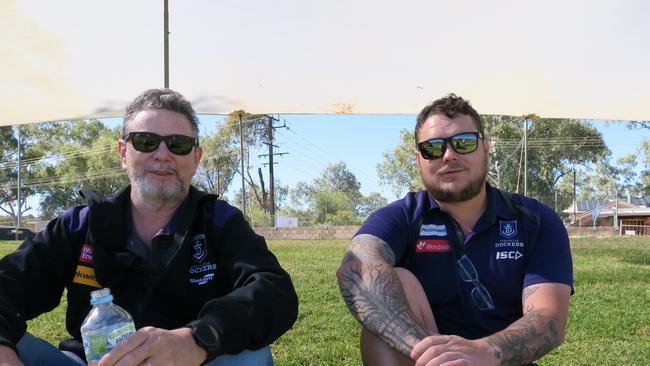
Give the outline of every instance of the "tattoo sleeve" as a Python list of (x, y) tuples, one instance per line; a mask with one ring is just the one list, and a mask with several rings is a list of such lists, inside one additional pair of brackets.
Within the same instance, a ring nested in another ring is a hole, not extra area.
[(393, 268), (395, 261), (393, 250), (383, 241), (373, 235), (363, 234), (353, 239), (340, 267), (337, 273), (340, 288), (344, 301), (355, 318), (361, 322), (366, 328), (380, 337), (396, 350), (408, 357), (415, 344), (428, 335), (411, 310), (398, 277)]
[[(558, 346), (562, 341), (559, 327), (561, 326), (559, 320), (555, 317), (548, 314), (542, 310), (536, 308), (531, 304), (527, 305), (523, 316), (505, 329), (484, 339), (496, 349), (495, 357), (501, 360), (501, 365), (513, 365), (517, 366), (531, 362), (540, 358)], [(522, 299), (524, 304), (531, 295), (539, 289), (535, 286), (528, 286), (522, 293)]]

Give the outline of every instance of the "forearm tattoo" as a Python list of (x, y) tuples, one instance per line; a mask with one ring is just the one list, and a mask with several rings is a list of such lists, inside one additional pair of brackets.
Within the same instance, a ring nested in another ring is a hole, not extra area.
[[(495, 357), (501, 360), (501, 365), (520, 365), (531, 362), (540, 358), (558, 346), (561, 342), (561, 337), (559, 327), (559, 320), (537, 309), (532, 305), (528, 305), (522, 318), (513, 323), (504, 330), (486, 338), (487, 341), (496, 349)], [(529, 286), (522, 292), (522, 300), (525, 300), (538, 289), (534, 286)]]
[(346, 304), (352, 313), (366, 328), (380, 337), (392, 347), (408, 357), (415, 344), (428, 335), (410, 308), (398, 277), (392, 267), (395, 263), (394, 254), (388, 245), (380, 239), (370, 235), (359, 235), (353, 239), (349, 249), (346, 253), (338, 273), (340, 291)]

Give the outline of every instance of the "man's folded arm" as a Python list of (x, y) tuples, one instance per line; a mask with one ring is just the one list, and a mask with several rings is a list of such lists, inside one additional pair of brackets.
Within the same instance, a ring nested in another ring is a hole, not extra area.
[(367, 234), (361, 234), (353, 238), (341, 264), (337, 272), (340, 290), (346, 304), (353, 315), (362, 325), (382, 339), (393, 348), (410, 358), (411, 350), (415, 344), (428, 335), (425, 330), (411, 310), (400, 281), (393, 267), (395, 263), (395, 257), (393, 251), (387, 243), (375, 236)]
[(495, 350), (495, 356), (500, 359), (502, 365), (520, 365), (534, 361), (542, 357), (561, 344), (564, 340), (571, 292), (571, 287), (565, 284), (555, 283), (539, 283), (527, 287), (522, 291), (523, 316), (503, 330), (484, 338)]

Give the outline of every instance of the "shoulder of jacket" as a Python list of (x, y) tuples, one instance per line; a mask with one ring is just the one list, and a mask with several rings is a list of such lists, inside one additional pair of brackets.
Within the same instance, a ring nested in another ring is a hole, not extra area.
[(243, 213), (237, 208), (233, 206), (227, 202), (223, 200), (214, 198), (209, 198), (203, 202), (207, 202), (206, 209), (207, 207), (207, 212), (204, 211), (210, 218), (211, 223), (218, 227), (223, 227), (231, 220), (235, 217), (239, 216), (243, 218)]

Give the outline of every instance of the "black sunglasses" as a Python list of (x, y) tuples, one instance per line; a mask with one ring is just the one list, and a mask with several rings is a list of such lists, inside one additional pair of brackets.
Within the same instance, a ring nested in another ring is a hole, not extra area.
[(134, 148), (138, 151), (148, 153), (157, 150), (161, 142), (164, 141), (169, 151), (176, 155), (187, 155), (192, 151), (193, 147), (198, 146), (199, 142), (197, 138), (177, 134), (173, 135), (163, 136), (149, 132), (129, 132), (123, 136), (123, 140), (127, 142), (130, 140)]
[(479, 280), (476, 269), (470, 259), (464, 254), (457, 260), (459, 277), (465, 282), (471, 282), (474, 286), (471, 292), (471, 298), (480, 311), (493, 310), (495, 307), (494, 303), (487, 289)]
[(478, 146), (478, 140), (483, 139), (483, 135), (479, 132), (463, 132), (447, 138), (434, 138), (421, 142), (416, 145), (423, 158), (429, 160), (437, 159), (443, 156), (446, 150), (447, 144), (449, 143), (453, 150), (459, 154), (468, 154), (477, 150)]

